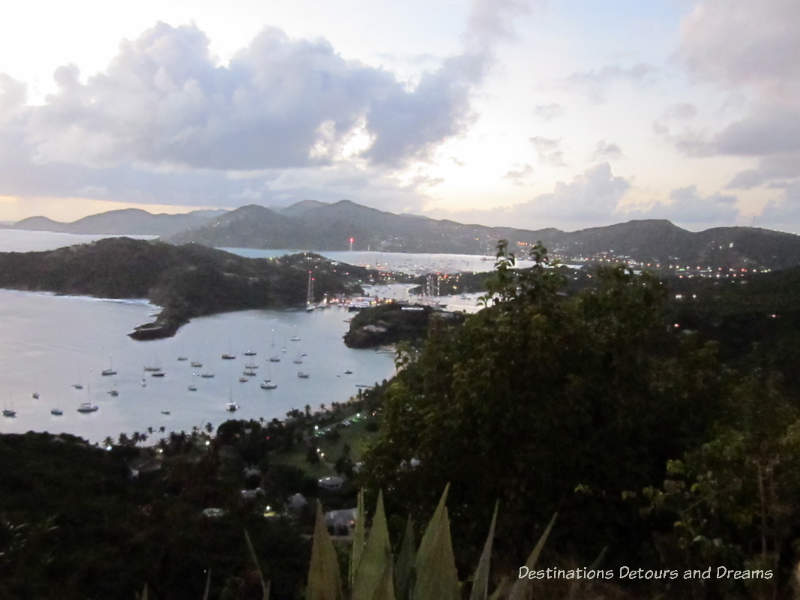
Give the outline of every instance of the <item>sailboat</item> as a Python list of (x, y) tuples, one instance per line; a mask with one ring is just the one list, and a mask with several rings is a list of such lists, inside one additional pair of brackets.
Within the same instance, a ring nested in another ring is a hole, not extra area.
[[(78, 408), (77, 411), (84, 414), (95, 412), (100, 408), (98, 406), (89, 401), (81, 403)], [(87, 388), (87, 397), (91, 397), (90, 388)]]
[(235, 412), (239, 407), (232, 399), (232, 390), (233, 389), (229, 390), (229, 400), (225, 407), (228, 412)]
[(104, 376), (112, 376), (117, 374), (117, 372), (113, 369), (112, 360), (110, 356), (109, 359), (109, 368), (101, 370), (101, 375)]
[(278, 387), (277, 383), (272, 382), (272, 371), (270, 365), (269, 372), (269, 377), (264, 379), (260, 385), (261, 389), (268, 390), (272, 390)]
[[(236, 355), (229, 351), (222, 354), (221, 353), (221, 358), (224, 360), (232, 360), (236, 359)], [(230, 339), (228, 345), (230, 349)]]
[(16, 416), (16, 411), (12, 408), (8, 408), (8, 406), (5, 406), (7, 407), (3, 409), (2, 413), (4, 417), (11, 418), (15, 418)]
[(157, 373), (162, 371), (161, 365), (160, 361), (157, 356), (155, 356), (153, 362), (148, 365), (145, 365), (143, 369), (146, 372), (153, 373)]
[(314, 289), (313, 285), (314, 279), (310, 270), (308, 274), (307, 292), (306, 311), (310, 312), (315, 309), (314, 298)]

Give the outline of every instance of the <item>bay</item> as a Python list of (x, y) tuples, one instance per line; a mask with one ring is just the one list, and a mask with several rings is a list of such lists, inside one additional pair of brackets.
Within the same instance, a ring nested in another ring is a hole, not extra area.
[[(153, 439), (172, 431), (186, 431), (211, 423), (213, 427), (230, 418), (283, 418), (289, 410), (345, 402), (358, 391), (357, 385), (371, 385), (394, 375), (392, 352), (348, 349), (342, 340), (352, 314), (337, 308), (315, 311), (248, 310), (194, 319), (172, 338), (146, 342), (132, 341), (126, 334), (159, 310), (144, 300), (113, 300), (0, 290), (0, 406), (16, 410), (16, 418), (0, 418), (0, 432), (46, 431), (71, 433), (95, 442), (124, 433), (149, 433)], [(330, 259), (368, 267), (419, 274), (440, 271), (485, 271), (492, 268), (493, 260), (473, 255), (418, 254), (355, 252), (320, 252)], [(79, 243), (88, 243), (108, 236), (0, 229), (0, 251), (41, 251)], [(372, 295), (406, 298), (409, 285), (368, 287)], [(253, 259), (280, 256), (293, 250), (224, 249)], [(453, 308), (475, 310), (475, 295), (441, 298)], [(81, 402), (91, 402), (100, 408), (92, 414), (77, 413)], [(247, 364), (257, 364), (257, 375), (239, 383)], [(165, 374), (163, 378), (152, 377), (143, 367), (160, 366)], [(259, 383), (267, 377), (279, 385), (276, 390), (262, 390)], [(240, 405), (236, 414), (225, 411), (229, 400)], [(113, 367), (117, 375), (103, 376), (101, 371)], [(220, 359), (223, 352), (237, 356), (233, 361)], [(50, 415), (53, 407), (64, 411), (62, 416)], [(191, 368), (191, 361), (202, 361), (203, 368)], [(301, 369), (310, 375), (307, 379), (296, 376)], [(280, 356), (280, 363), (269, 362), (269, 356)], [(257, 351), (257, 356), (245, 357), (244, 351)], [(304, 353), (302, 365), (292, 362)], [(214, 378), (202, 378), (201, 373), (214, 373)], [(148, 240), (153, 236), (130, 236)]]
[[(211, 423), (213, 427), (230, 418), (259, 419), (283, 418), (292, 408), (317, 410), (322, 403), (345, 402), (358, 391), (357, 385), (371, 385), (394, 375), (393, 356), (390, 352), (348, 349), (342, 340), (350, 313), (338, 308), (315, 311), (248, 310), (194, 319), (172, 338), (147, 342), (132, 341), (125, 334), (156, 308), (143, 301), (117, 301), (4, 290), (0, 290), (0, 404), (16, 411), (16, 418), (0, 418), (0, 432), (48, 431), (73, 433), (94, 442), (134, 431), (185, 431)], [(76, 412), (81, 402), (91, 402), (100, 408), (90, 415)], [(248, 364), (256, 365), (256, 375), (244, 383), (238, 382)], [(275, 390), (260, 389), (260, 382), (267, 377), (279, 385)], [(165, 377), (153, 377), (144, 367), (161, 367)], [(240, 405), (236, 414), (225, 411), (229, 400)], [(118, 374), (103, 377), (102, 370), (112, 367)], [(63, 416), (50, 415), (51, 408), (61, 408)], [(301, 369), (310, 375), (306, 380), (296, 376)], [(221, 359), (223, 352), (237, 356), (232, 360)], [(203, 368), (192, 368), (191, 361), (202, 361)], [(269, 362), (270, 356), (280, 357), (280, 363)], [(201, 373), (214, 373), (214, 378), (202, 378)], [(244, 356), (245, 351), (257, 352), (256, 356)], [(119, 396), (108, 395), (114, 389)]]

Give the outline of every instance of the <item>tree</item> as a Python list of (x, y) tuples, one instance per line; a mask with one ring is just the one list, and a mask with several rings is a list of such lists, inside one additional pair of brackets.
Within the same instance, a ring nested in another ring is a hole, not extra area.
[[(535, 541), (530, 536), (557, 507), (563, 516), (560, 535), (571, 538), (591, 558), (611, 539), (645, 537), (622, 517), (630, 511), (621, 504), (621, 492), (660, 481), (666, 460), (694, 444), (705, 433), (727, 381), (718, 364), (715, 347), (667, 330), (663, 316), (665, 289), (655, 277), (635, 274), (621, 266), (597, 271), (594, 286), (572, 296), (565, 295), (565, 278), (538, 244), (534, 249), (534, 268), (512, 271), (514, 260), (501, 243), (495, 276), (490, 281), (485, 309), (470, 317), (457, 330), (433, 322), (423, 349), (386, 387), (381, 434), (366, 456), (365, 475), (371, 486), (403, 490), (400, 508), (412, 513), (430, 509), (443, 482), (452, 481), (452, 515), (465, 523), (480, 523), (498, 497), (504, 508), (499, 525), (501, 543), (518, 556)], [(466, 529), (465, 540), (476, 552), (481, 529)], [(417, 458), (417, 468), (408, 466)]]
[[(769, 569), (774, 573), (772, 581), (760, 582), (759, 588), (764, 597), (775, 597), (783, 583), (791, 580), (790, 567), (796, 563), (797, 527), (800, 517), (797, 499), (800, 495), (800, 409), (778, 374), (755, 368), (736, 385), (711, 438), (687, 452), (679, 459), (667, 463), (667, 476), (662, 485), (645, 488), (643, 495), (646, 502), (645, 513), (655, 519), (672, 523), (672, 536), (663, 538), (660, 548), (663, 560), (693, 568), (703, 564), (724, 564), (736, 569)], [(741, 587), (741, 582), (723, 582), (714, 585), (724, 595), (731, 595), (734, 588)], [(786, 571), (781, 578), (777, 575), (781, 569)]]

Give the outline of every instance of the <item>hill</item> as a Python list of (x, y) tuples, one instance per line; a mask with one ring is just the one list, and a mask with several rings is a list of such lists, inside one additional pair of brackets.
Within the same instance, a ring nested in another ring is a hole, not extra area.
[(44, 252), (0, 253), (0, 287), (112, 298), (147, 298), (164, 309), (153, 323), (138, 327), (132, 334), (137, 340), (171, 336), (192, 317), (245, 308), (301, 306), (306, 301), (307, 273), (313, 271), (316, 281), (315, 289), (319, 299), (324, 293), (335, 294), (360, 291), (359, 282), (370, 278), (375, 273), (363, 268), (333, 263), (315, 254), (299, 254), (268, 260), (245, 258), (195, 244), (181, 246), (123, 238), (108, 238), (89, 244), (72, 246)]
[(597, 227), (568, 232), (552, 228), (533, 230), (465, 224), (413, 215), (395, 214), (367, 207), (345, 200), (330, 204), (307, 200), (277, 211), (253, 204), (228, 212), (196, 228), (167, 237), (167, 241), (177, 243), (196, 242), (211, 246), (266, 248), (301, 248), (313, 250), (348, 250), (350, 238), (354, 238), (353, 249), (432, 253), (493, 254), (498, 240), (505, 238), (518, 253), (537, 241), (541, 241), (554, 254), (566, 261), (608, 257), (628, 258), (644, 263), (649, 262), (734, 267), (763, 267), (778, 269), (800, 264), (800, 236), (752, 227), (722, 227), (695, 233), (681, 228), (666, 220), (636, 220), (604, 227)]
[(219, 215), (222, 211), (195, 211), (183, 214), (154, 214), (138, 209), (120, 209), (88, 216), (72, 222), (58, 222), (42, 216), (36, 216), (21, 220), (12, 226), (17, 229), (48, 231), (81, 234), (148, 235), (169, 235), (204, 224)]

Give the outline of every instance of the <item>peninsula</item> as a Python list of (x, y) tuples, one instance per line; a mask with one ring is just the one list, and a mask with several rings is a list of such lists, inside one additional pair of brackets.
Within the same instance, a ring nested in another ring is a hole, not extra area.
[(107, 238), (88, 244), (77, 245), (44, 252), (0, 253), (0, 287), (14, 289), (111, 298), (146, 298), (162, 308), (154, 322), (141, 325), (129, 334), (136, 339), (154, 339), (172, 336), (184, 324), (194, 317), (235, 310), (255, 308), (279, 308), (305, 305), (308, 273), (313, 273), (317, 300), (325, 293), (330, 295), (361, 293), (360, 283), (374, 280), (377, 273), (364, 268), (331, 261), (310, 252), (269, 259), (251, 259), (196, 244), (177, 245), (124, 238)]

